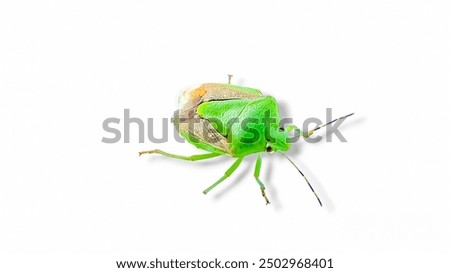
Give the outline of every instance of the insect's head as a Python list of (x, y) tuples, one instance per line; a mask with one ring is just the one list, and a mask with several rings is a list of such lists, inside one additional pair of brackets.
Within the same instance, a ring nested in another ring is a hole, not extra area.
[(283, 128), (277, 126), (273, 126), (270, 130), (270, 134), (267, 137), (267, 142), (266, 151), (270, 153), (272, 153), (278, 151), (285, 151), (289, 150), (290, 146), (289, 139), (287, 132), (285, 132)]

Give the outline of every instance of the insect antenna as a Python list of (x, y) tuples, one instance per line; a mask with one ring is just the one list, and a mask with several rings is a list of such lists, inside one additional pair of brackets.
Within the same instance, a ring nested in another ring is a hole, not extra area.
[(297, 170), (303, 177), (307, 183), (309, 187), (314, 194), (318, 201), (321, 207), (322, 207), (322, 203), (320, 199), (313, 188), (310, 183), (306, 177), (303, 173), (289, 157), (287, 157), (284, 153), (280, 152), (285, 158), (289, 160), (289, 161)]
[(312, 130), (308, 131), (305, 135), (305, 137), (309, 137), (310, 136), (316, 131), (337, 121), (343, 119), (344, 119), (353, 115), (355, 113), (350, 113), (352, 114), (349, 114), (345, 116), (340, 117), (329, 122), (325, 124), (319, 126)]

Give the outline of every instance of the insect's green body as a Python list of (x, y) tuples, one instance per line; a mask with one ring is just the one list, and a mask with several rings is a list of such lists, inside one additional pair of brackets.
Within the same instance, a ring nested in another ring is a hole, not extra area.
[[(246, 100), (243, 99), (205, 102), (198, 107), (197, 112), (200, 117), (210, 121), (213, 126), (222, 136), (226, 137), (229, 143), (231, 152), (230, 155), (234, 157), (242, 157), (251, 154), (266, 151), (268, 146), (278, 150), (287, 151), (290, 147), (289, 143), (286, 143), (287, 136), (285, 132), (280, 130), (279, 123), (279, 113), (277, 104), (274, 98), (269, 96), (264, 96), (256, 99)], [(264, 124), (265, 114), (274, 120), (272, 124)], [(247, 130), (243, 130), (244, 121), (249, 121), (246, 125)], [(220, 126), (213, 122), (215, 120), (219, 121)], [(237, 123), (232, 121), (238, 121)]]
[[(189, 126), (177, 126), (181, 135), (196, 147), (210, 152), (224, 154), (239, 158), (255, 153), (263, 152), (268, 150), (275, 151), (286, 151), (291, 147), (287, 140), (287, 133), (280, 129), (279, 120), (279, 112), (276, 100), (270, 96), (264, 96), (259, 90), (227, 84), (204, 84), (195, 88), (189, 89), (182, 94), (182, 98), (187, 97), (191, 100), (198, 100), (199, 102), (187, 107), (182, 103), (177, 114), (186, 121), (195, 120), (210, 129), (208, 139), (205, 139), (205, 130), (201, 129), (198, 133), (194, 130), (189, 130)], [(233, 93), (222, 97), (215, 95), (210, 99), (207, 95), (218, 91), (224, 95), (232, 89)]]
[[(231, 175), (241, 163), (244, 157), (254, 153), (258, 154), (255, 169), (254, 176), (260, 187), (263, 196), (268, 205), (269, 201), (265, 194), (265, 188), (259, 177), (262, 159), (261, 152), (283, 152), (289, 150), (290, 146), (288, 135), (289, 131), (294, 130), (305, 138), (310, 136), (314, 131), (321, 128), (321, 126), (305, 134), (292, 124), (285, 129), (280, 127), (280, 122), (278, 106), (276, 100), (270, 96), (265, 96), (257, 89), (238, 86), (229, 84), (213, 83), (206, 83), (186, 90), (179, 97), (179, 107), (174, 116), (174, 123), (181, 136), (193, 145), (211, 153), (189, 156), (184, 156), (167, 153), (160, 150), (141, 151), (140, 155), (146, 153), (156, 153), (173, 158), (192, 161), (203, 160), (219, 156), (226, 155), (237, 158), (234, 164), (226, 171), (224, 176), (204, 191), (205, 194)], [(320, 200), (306, 178), (293, 162), (288, 158), (304, 178), (316, 196), (321, 205)]]

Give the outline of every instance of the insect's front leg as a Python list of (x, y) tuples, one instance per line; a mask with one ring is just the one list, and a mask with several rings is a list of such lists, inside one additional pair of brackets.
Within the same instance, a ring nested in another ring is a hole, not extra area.
[(187, 156), (177, 155), (169, 153), (156, 149), (155, 150), (151, 150), (139, 152), (139, 157), (143, 154), (159, 154), (168, 157), (183, 160), (191, 161), (195, 161), (208, 159), (219, 156), (222, 154), (214, 153), (210, 153), (197, 155)]
[(255, 166), (254, 176), (256, 180), (260, 187), (262, 195), (264, 198), (266, 202), (266, 206), (268, 204), (270, 204), (270, 202), (267, 197), (265, 193), (265, 188), (264, 184), (260, 181), (259, 177), (261, 168), (262, 162), (261, 154), (258, 154), (258, 155)]

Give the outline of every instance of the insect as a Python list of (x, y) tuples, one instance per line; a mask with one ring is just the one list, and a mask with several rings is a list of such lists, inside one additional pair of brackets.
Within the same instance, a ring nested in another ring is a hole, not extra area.
[(258, 154), (255, 165), (254, 177), (267, 204), (271, 204), (265, 192), (265, 186), (259, 178), (262, 162), (261, 152), (273, 153), (277, 152), (284, 156), (297, 170), (306, 182), (322, 207), (322, 202), (306, 177), (297, 166), (284, 152), (288, 151), (291, 145), (289, 132), (293, 131), (304, 138), (308, 138), (316, 131), (338, 120), (346, 118), (354, 114), (353, 113), (334, 120), (307, 132), (303, 132), (294, 125), (290, 125), (285, 128), (281, 128), (277, 102), (273, 97), (263, 95), (260, 90), (230, 84), (232, 75), (228, 75), (228, 84), (222, 83), (207, 83), (186, 89), (179, 97), (179, 108), (174, 115), (174, 123), (180, 135), (197, 148), (204, 150), (210, 153), (187, 156), (172, 154), (157, 149), (139, 152), (140, 156), (144, 154), (158, 154), (168, 157), (182, 160), (193, 161), (205, 160), (224, 155), (236, 158), (235, 162), (229, 168), (221, 178), (202, 192), (206, 194), (230, 176), (239, 166), (245, 157), (251, 154)]

